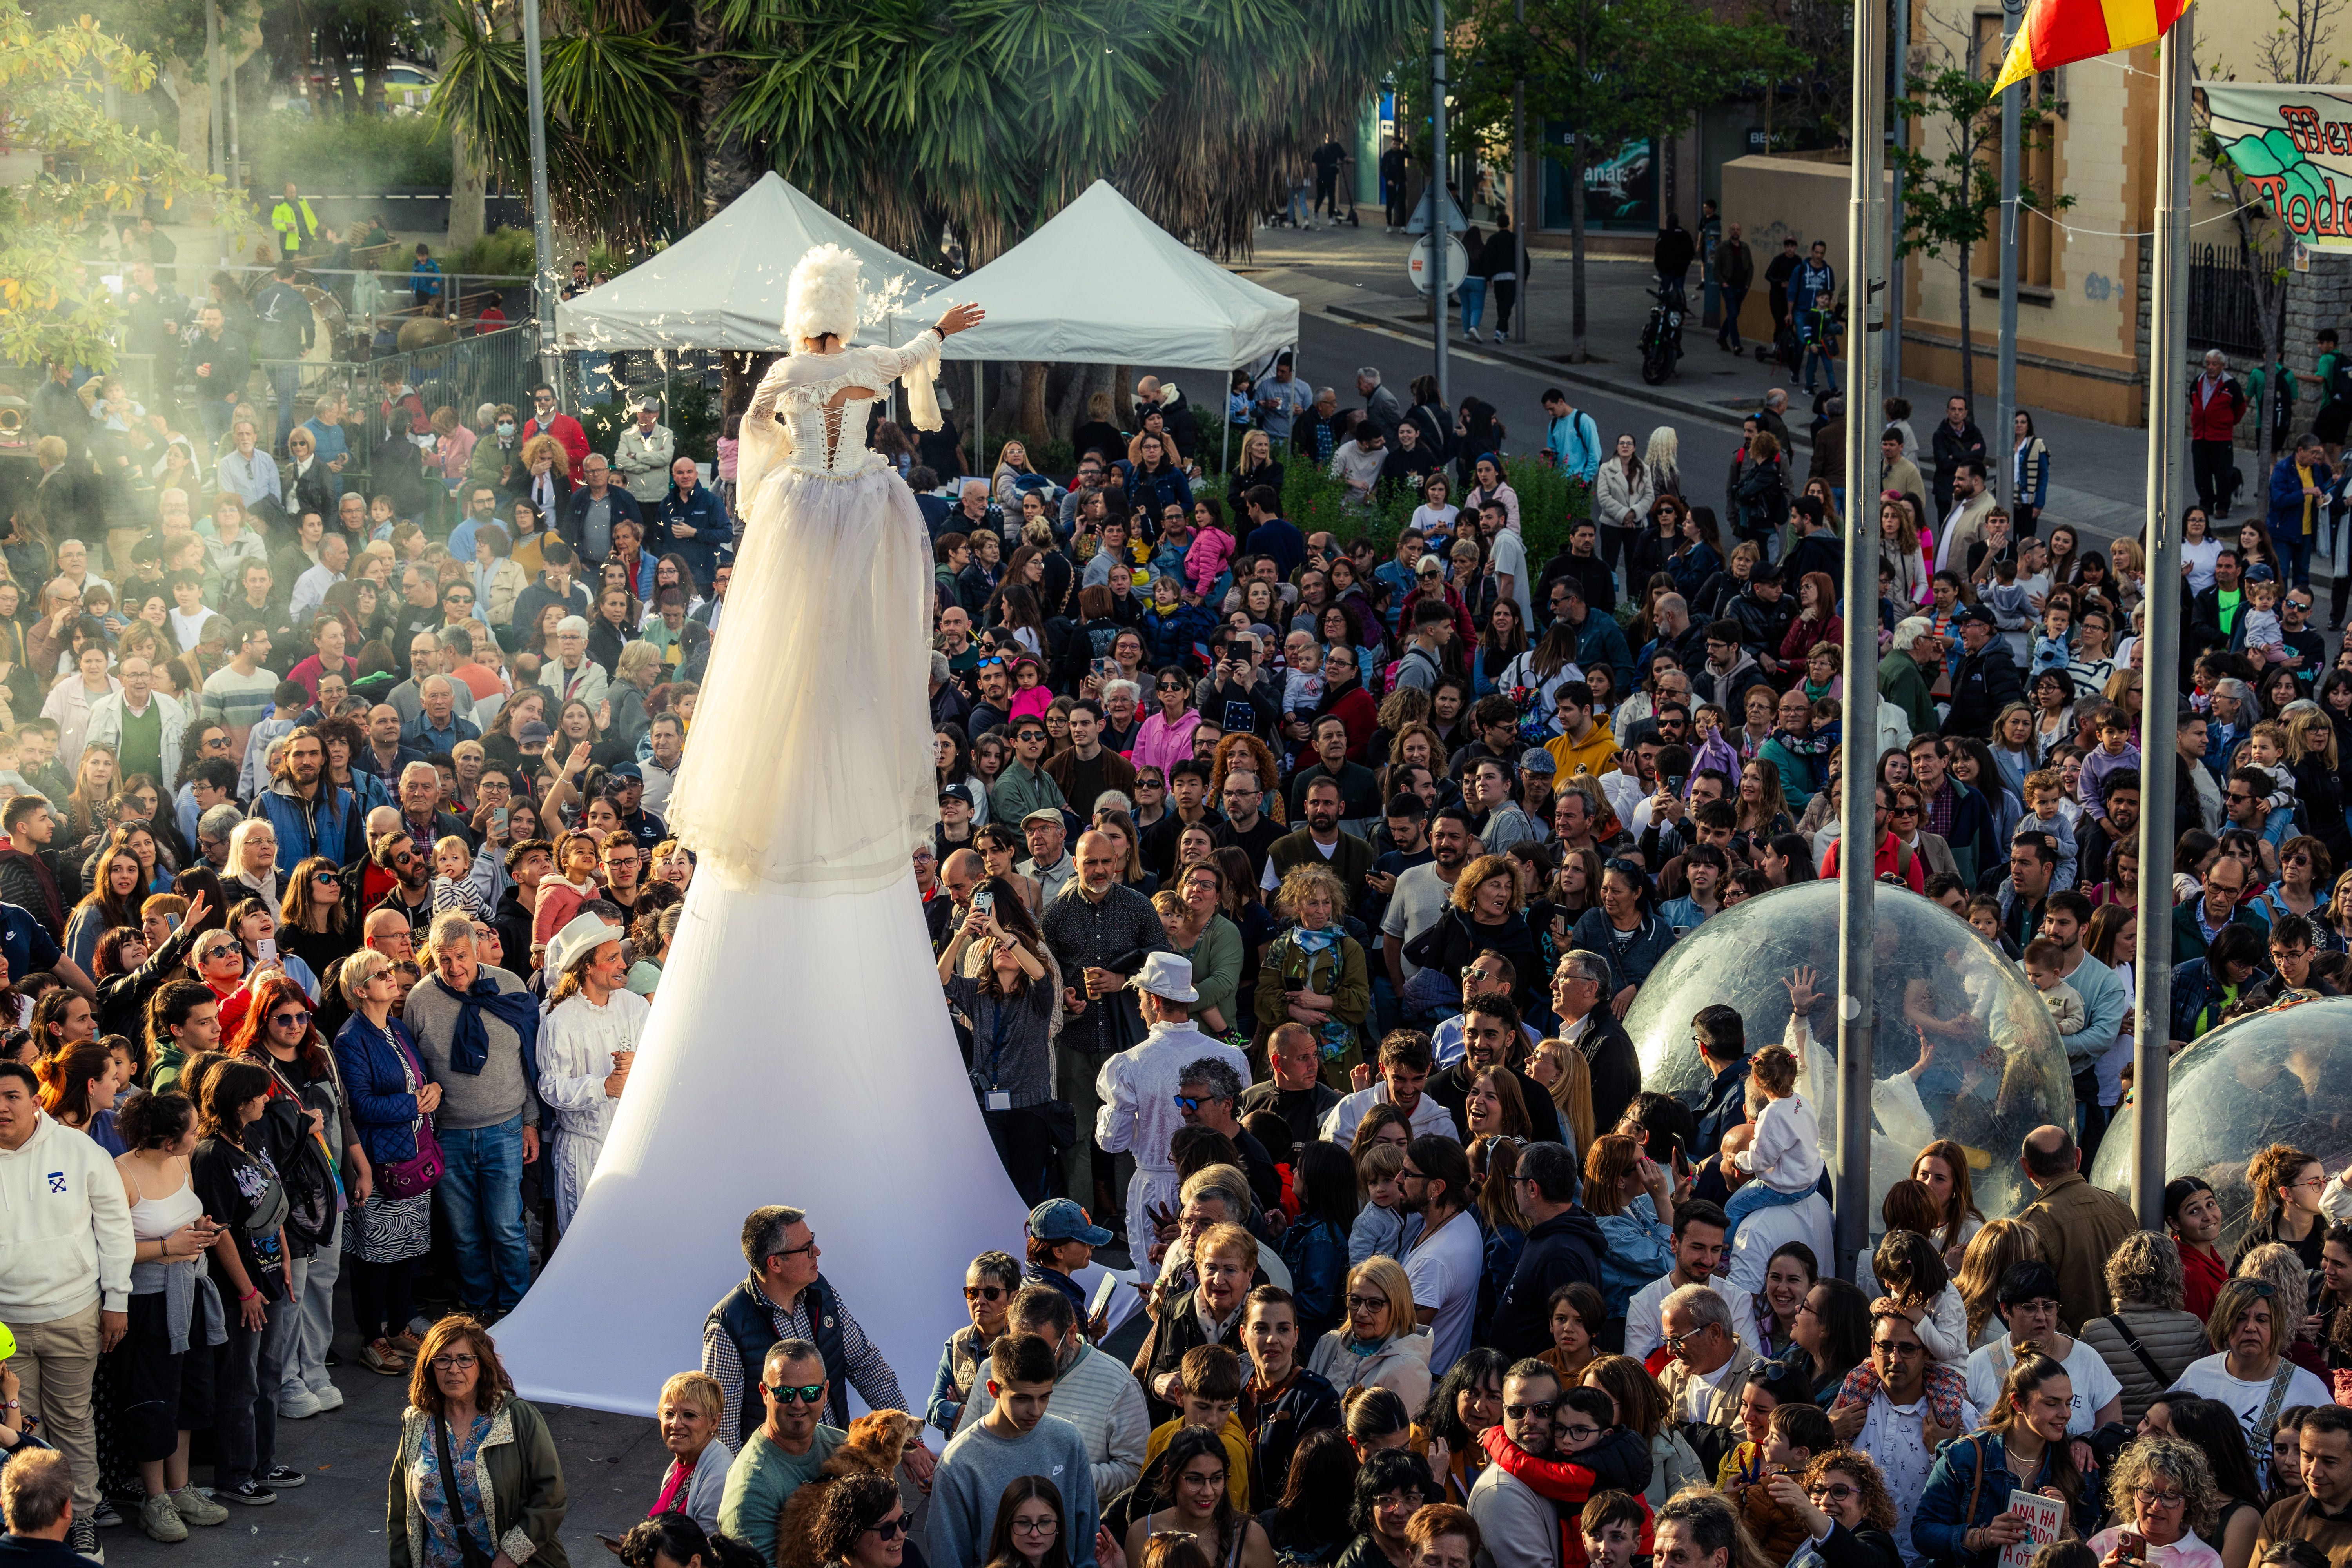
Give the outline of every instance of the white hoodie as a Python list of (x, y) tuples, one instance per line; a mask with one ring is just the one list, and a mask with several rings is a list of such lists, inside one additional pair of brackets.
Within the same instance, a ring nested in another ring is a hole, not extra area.
[(14, 1152), (0, 1150), (0, 1321), (21, 1326), (73, 1318), (102, 1296), (103, 1310), (127, 1311), (136, 1240), (121, 1176), (106, 1151), (87, 1134), (66, 1128), (43, 1112), (26, 1143)]

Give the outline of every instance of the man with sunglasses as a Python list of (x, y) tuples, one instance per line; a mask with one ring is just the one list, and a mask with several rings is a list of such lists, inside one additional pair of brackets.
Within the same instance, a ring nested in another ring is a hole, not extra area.
[(784, 1507), (800, 1487), (817, 1478), (823, 1467), (846, 1440), (846, 1430), (820, 1420), (832, 1388), (819, 1348), (805, 1340), (785, 1338), (770, 1348), (762, 1361), (758, 1386), (765, 1415), (743, 1438), (730, 1467), (719, 1510), (719, 1527), (740, 1540), (774, 1542)]
[(1923, 1561), (1913, 1543), (1911, 1520), (1934, 1465), (1938, 1445), (1981, 1425), (1981, 1411), (1966, 1398), (1966, 1378), (1955, 1368), (1934, 1368), (1934, 1375), (1958, 1397), (1958, 1426), (1938, 1426), (1929, 1414), (1928, 1387), (1932, 1363), (1912, 1320), (1888, 1304), (1873, 1314), (1869, 1359), (1880, 1386), (1866, 1405), (1839, 1400), (1828, 1411), (1835, 1434), (1874, 1461), (1896, 1510), (1895, 1541), (1908, 1568), (1916, 1568)]
[[(1484, 1549), (1477, 1557), (1479, 1568), (1555, 1568), (1560, 1561), (1562, 1513), (1500, 1463), (1488, 1463), (1479, 1474), (1467, 1497), (1467, 1509), (1477, 1525)], [(1502, 1435), (1510, 1447), (1531, 1458), (1543, 1459), (1555, 1456), (1554, 1428), (1560, 1389), (1559, 1375), (1543, 1362), (1525, 1359), (1510, 1366), (1502, 1382)]]

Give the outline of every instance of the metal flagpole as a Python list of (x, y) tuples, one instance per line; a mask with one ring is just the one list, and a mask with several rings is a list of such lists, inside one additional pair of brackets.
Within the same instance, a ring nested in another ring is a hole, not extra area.
[[(1510, 197), (1514, 219), (1512, 272), (1517, 281), (1515, 342), (1529, 342), (1528, 328), (1531, 300), (1529, 268), (1523, 265), (1532, 217), (1531, 197), (1535, 166), (1530, 157), (1526, 136), (1524, 78), (1515, 79), (1512, 97), (1512, 149), (1514, 175)], [(1525, 22), (1525, 0), (1514, 0), (1515, 20)]]
[[(1232, 419), (1229, 412), (1221, 410), (1224, 415), (1221, 421), (1221, 472), (1231, 474), (1230, 458), (1230, 441), (1232, 427)], [(1224, 401), (1230, 401), (1233, 372), (1229, 367), (1228, 375), (1228, 388)]]
[(556, 348), (554, 310), (558, 289), (548, 181), (539, 0), (522, 0), (521, 12), (526, 73), (532, 188), (535, 264), (534, 315), (538, 325), (541, 376), (559, 390), (559, 406), (568, 405), (562, 358)]
[[(2000, 96), (2000, 132), (1999, 249), (2000, 320), (1997, 355), (1997, 401), (1994, 435), (1988, 441), (1989, 452), (2011, 454), (2014, 444), (2012, 426), (2016, 405), (2016, 339), (2018, 321), (2021, 104), (2026, 82), (2011, 85)], [(2002, 58), (2005, 61), (2023, 16), (2024, 0), (2003, 0)], [(1996, 492), (2014, 512), (2015, 459), (2009, 455), (2000, 466), (2001, 472)], [(1972, 345), (1963, 345), (1963, 353), (1972, 353)], [(1963, 287), (1973, 287), (1973, 280), (1963, 280)]]
[[(1843, 564), (1844, 667), (1851, 673), (1844, 700), (1841, 792), (1840, 944), (1835, 1035), (1838, 1068), (1837, 1261), (1842, 1274), (1866, 1245), (1873, 1205), (1870, 1177), (1874, 1016), (1874, 788), (1877, 686), (1867, 675), (1878, 664), (1877, 616), (1864, 609), (1876, 605), (1878, 551), (1867, 547), (1875, 531), (1858, 522), (1847, 528)], [(1864, 2), (1854, 8), (1853, 144), (1847, 263), (1850, 281), (1845, 416), (1845, 511), (1854, 520), (1872, 510), (1864, 503), (1879, 489), (1881, 453), (1876, 423), (1879, 345), (1875, 344), (1888, 249), (1882, 163), (1884, 158), (1885, 13), (1881, 5)]]
[[(1887, 270), (1883, 397), (1902, 395), (1901, 342), (1904, 310), (1903, 265), (1893, 258), (1890, 247), (1890, 263)], [(1895, 144), (1907, 146), (1908, 125), (1904, 107), (1906, 102), (1911, 0), (1893, 0), (1893, 80), (1890, 115)], [(1900, 231), (1905, 197), (1903, 171), (1899, 163), (1893, 169), (1889, 237)]]
[[(2171, 584), (2180, 570), (2179, 523), (2189, 500), (2185, 439), (2189, 370), (2187, 332), (2194, 10), (2184, 10), (2159, 45), (2158, 153), (2153, 243), (2147, 495), (2147, 582)], [(2146, 1227), (2162, 1229), (2165, 1205), (2172, 916), (2171, 863), (2176, 789), (2176, 707), (2169, 699), (2143, 703), (2137, 959), (2135, 971), (2133, 1205)], [(2151, 591), (2145, 599), (2144, 665), (2150, 694), (2170, 685), (2178, 663), (2179, 595)]]
[(1441, 404), (1449, 403), (1447, 247), (1451, 233), (1446, 222), (1446, 59), (1444, 0), (1432, 0), (1431, 80), (1433, 147), (1430, 200), (1430, 229), (1433, 340), (1433, 367)]

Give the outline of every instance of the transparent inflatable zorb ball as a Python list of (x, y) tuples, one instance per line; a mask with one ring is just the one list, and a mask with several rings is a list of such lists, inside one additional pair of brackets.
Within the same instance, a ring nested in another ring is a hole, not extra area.
[[(2334, 1173), (2352, 1163), (2352, 997), (2293, 1001), (2235, 1020), (2203, 1036), (2171, 1061), (2167, 1107), (2166, 1177), (2200, 1176), (2212, 1187), (2223, 1211), (2223, 1251), (2233, 1249), (2251, 1214), (2253, 1195), (2244, 1174), (2252, 1156), (2273, 1142), (2304, 1149)], [(2135, 1173), (2134, 1148), (2137, 1106), (2123, 1107), (2105, 1135), (2091, 1176), (2095, 1184), (2129, 1198)]]
[[(2072, 1127), (2074, 1101), (2063, 1047), (2046, 1006), (2020, 968), (1958, 916), (1916, 893), (1881, 884), (1874, 899), (1874, 1005), (1871, 1212), (1928, 1142), (1950, 1138), (1968, 1151), (1976, 1203), (1988, 1217), (2006, 1217), (2032, 1200), (2016, 1162), (2023, 1136), (2043, 1123)], [(1696, 1101), (1711, 1079), (1695, 1044), (1691, 1020), (1702, 1007), (1721, 1003), (1741, 1013), (1749, 1049), (1776, 1041), (1803, 1046), (1801, 1089), (1818, 1110), (1825, 1162), (1836, 1172), (1839, 889), (1835, 881), (1814, 881), (1772, 890), (1712, 918), (1677, 942), (1643, 985), (1624, 1023), (1639, 1052), (1645, 1087)], [(1794, 981), (1811, 1034), (1790, 1030)]]

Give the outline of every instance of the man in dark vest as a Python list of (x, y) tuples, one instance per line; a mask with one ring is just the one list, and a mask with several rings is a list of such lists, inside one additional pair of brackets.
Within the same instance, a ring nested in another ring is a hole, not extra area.
[[(778, 1205), (754, 1209), (744, 1223), (740, 1244), (751, 1271), (709, 1314), (703, 1334), (702, 1370), (720, 1383), (723, 1403), (718, 1436), (735, 1453), (765, 1417), (764, 1405), (753, 1389), (770, 1348), (782, 1340), (803, 1340), (817, 1346), (828, 1384), (828, 1424), (845, 1430), (850, 1422), (846, 1389), (853, 1386), (872, 1410), (909, 1410), (893, 1373), (818, 1268), (820, 1255), (803, 1210)], [(934, 1458), (918, 1444), (905, 1457), (908, 1473), (927, 1482)]]

